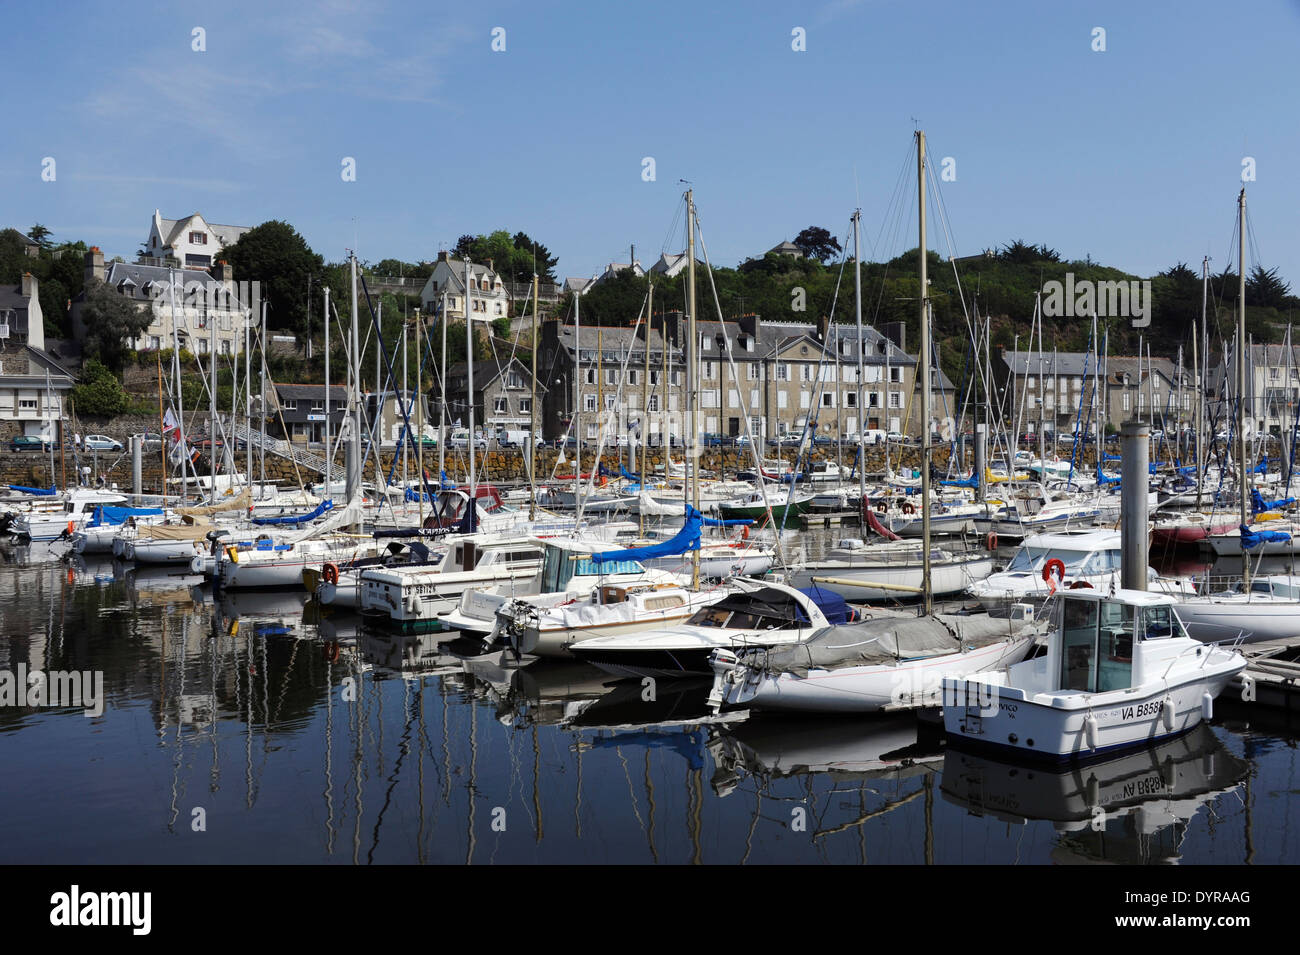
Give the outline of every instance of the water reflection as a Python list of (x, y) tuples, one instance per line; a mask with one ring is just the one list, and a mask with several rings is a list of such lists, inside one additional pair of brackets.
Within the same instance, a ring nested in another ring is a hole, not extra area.
[(1032, 820), (1048, 820), (1063, 837), (1053, 852), (1053, 861), (1155, 863), (1178, 862), (1189, 824), (1199, 811), (1217, 797), (1238, 789), (1249, 771), (1247, 763), (1230, 752), (1207, 725), (1198, 725), (1193, 731), (1161, 744), (1079, 766), (1025, 765), (999, 758), (950, 749), (943, 755), (943, 798), (977, 815), (987, 815), (1019, 825)]
[[(117, 567), (110, 561), (60, 563), (57, 554), (26, 547), (0, 568), (0, 668), (101, 670), (108, 703), (100, 718), (76, 711), (0, 705), (0, 759), (22, 786), (0, 787), (0, 862), (664, 862), (859, 863), (1115, 861), (1296, 861), (1300, 848), (1289, 836), (1297, 761), (1294, 726), (1267, 724), (1254, 712), (1159, 747), (1073, 771), (1025, 769), (944, 750), (941, 739), (909, 716), (846, 720), (709, 717), (706, 681), (659, 681), (651, 694), (639, 680), (618, 681), (587, 665), (548, 661), (524, 667), (441, 634), (400, 635), (368, 627), (353, 613), (324, 613), (305, 593), (235, 592), (216, 598), (191, 575)], [(1101, 830), (1094, 829), (1094, 805), (1106, 812)], [(207, 830), (194, 829), (197, 810), (207, 819)]]

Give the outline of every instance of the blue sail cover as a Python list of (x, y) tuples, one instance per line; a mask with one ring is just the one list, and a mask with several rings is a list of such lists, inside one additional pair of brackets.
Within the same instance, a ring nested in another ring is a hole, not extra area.
[(455, 482), (450, 479), (444, 469), (440, 473), (441, 486), (443, 490), (454, 489), (456, 486)]
[(641, 481), (641, 477), (630, 472), (620, 463), (619, 467), (620, 475), (624, 478), (631, 481), (639, 482)]
[(259, 525), (287, 525), (304, 523), (316, 519), (334, 508), (333, 500), (325, 500), (310, 513), (299, 515), (288, 515), (280, 517), (253, 518), (252, 523)]
[(637, 548), (628, 548), (593, 554), (591, 560), (596, 563), (624, 560), (639, 560), (678, 555), (699, 549), (703, 515), (691, 505), (685, 504), (686, 519), (682, 527), (672, 538), (655, 544)]
[(1288, 533), (1276, 531), (1262, 531), (1252, 532), (1247, 525), (1239, 525), (1243, 550), (1249, 550), (1266, 543), (1276, 543), (1289, 542), (1292, 538)]
[[(816, 585), (805, 588), (798, 588), (800, 592), (811, 598), (827, 619), (829, 623), (834, 625), (852, 622), (855, 616), (854, 612), (848, 605), (843, 596), (836, 592)], [(798, 619), (806, 622), (808, 618), (800, 607), (797, 611)]]
[(1108, 461), (1121, 461), (1121, 456), (1116, 454), (1112, 454), (1107, 452), (1103, 452), (1103, 460)]
[(959, 480), (947, 479), (938, 481), (941, 486), (946, 486), (970, 488), (978, 488), (978, 478), (973, 472), (969, 477)]
[(1100, 468), (1097, 471), (1097, 481), (1099, 485), (1103, 485), (1117, 484), (1121, 482), (1121, 478), (1107, 476)]
[(161, 516), (164, 511), (160, 508), (138, 508), (98, 506), (94, 510), (89, 526), (93, 527), (104, 526), (116, 526), (124, 524), (127, 520), (133, 517), (150, 516)]
[(1266, 473), (1268, 461), (1266, 457), (1253, 469), (1252, 473), (1262, 474)]
[(44, 489), (38, 488), (15, 485), (10, 484), (9, 488), (14, 491), (28, 494), (44, 496), (52, 496), (57, 493), (55, 488)]
[(1255, 515), (1265, 511), (1286, 507), (1296, 503), (1296, 498), (1288, 498), (1271, 501), (1265, 501), (1262, 496), (1258, 488), (1252, 488), (1252, 510)]

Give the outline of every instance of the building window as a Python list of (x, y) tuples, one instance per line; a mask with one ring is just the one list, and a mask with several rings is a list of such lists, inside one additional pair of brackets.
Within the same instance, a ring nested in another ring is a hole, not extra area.
[(1129, 411), (1131, 403), (1129, 392), (1122, 392), (1122, 411)]
[(878, 366), (866, 366), (864, 381), (867, 383), (876, 383), (881, 381), (881, 368)]
[(598, 432), (598, 426), (595, 424), (587, 424), (587, 439), (593, 439), (597, 438)]
[(583, 396), (584, 400), (584, 411), (596, 411), (596, 396), (592, 394), (586, 394)]
[(653, 412), (658, 412), (660, 409), (660, 404), (659, 397), (656, 393), (649, 396), (648, 411)]
[(748, 363), (747, 368), (747, 380), (751, 381), (755, 381), (759, 379), (759, 369), (757, 363)]
[(857, 396), (856, 392), (850, 392), (845, 394), (845, 408), (857, 408)]
[(704, 362), (702, 365), (702, 379), (711, 380), (716, 377), (716, 363), (712, 362)]
[(221, 342), (221, 353), (224, 355), (231, 355), (231, 341), (223, 339)]
[(889, 370), (889, 381), (892, 383), (901, 383), (903, 380), (901, 367), (891, 366)]
[(605, 410), (608, 411), (613, 410), (616, 406), (616, 395), (604, 395)]
[(158, 336), (151, 336), (150, 341), (150, 348), (153, 350), (161, 350), (161, 338)]
[(788, 406), (788, 394), (784, 391), (780, 391), (777, 396), (778, 400), (778, 409), (785, 410)]
[(507, 376), (507, 387), (513, 389), (519, 389), (523, 387), (523, 382), (522, 377), (517, 371), (511, 371)]
[(589, 385), (595, 385), (597, 382), (597, 373), (595, 368), (588, 367), (585, 372), (585, 383)]
[(831, 392), (823, 392), (821, 398), (821, 407), (826, 408), (831, 408), (835, 407), (834, 397), (836, 396)]
[(282, 410), (292, 412), (297, 410), (297, 405), (296, 400), (290, 399), (282, 401)]
[(657, 386), (660, 382), (660, 372), (656, 370), (651, 370), (649, 381), (651, 386)]
[(617, 369), (605, 369), (605, 385), (616, 385), (618, 381), (618, 373)]
[(896, 409), (902, 408), (902, 392), (890, 391), (888, 398), (888, 404), (889, 408)]
[(867, 392), (867, 400), (869, 408), (879, 408), (881, 405), (881, 401), (880, 392)]
[(508, 399), (504, 397), (498, 397), (494, 399), (494, 414), (508, 414)]
[(786, 363), (778, 363), (776, 366), (776, 381), (790, 381), (790, 366)]
[(193, 245), (207, 245), (207, 235), (202, 232), (189, 232), (189, 242)]

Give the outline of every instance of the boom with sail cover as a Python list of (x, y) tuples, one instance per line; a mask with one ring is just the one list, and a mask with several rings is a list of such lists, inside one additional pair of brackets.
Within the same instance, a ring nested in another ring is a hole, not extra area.
[(681, 529), (670, 539), (644, 547), (623, 549), (593, 554), (591, 560), (596, 563), (626, 560), (640, 560), (679, 555), (700, 549), (701, 530), (703, 526), (726, 526), (749, 525), (753, 521), (745, 519), (727, 521), (705, 518), (701, 512), (689, 504), (685, 504), (686, 520)]

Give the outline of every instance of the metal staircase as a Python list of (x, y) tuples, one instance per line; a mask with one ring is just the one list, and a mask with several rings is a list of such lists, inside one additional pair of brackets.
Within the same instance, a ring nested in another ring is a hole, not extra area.
[(312, 453), (287, 441), (266, 436), (264, 441), (262, 433), (242, 424), (235, 424), (232, 429), (234, 437), (245, 442), (255, 450), (264, 450), (269, 453), (291, 460), (303, 467), (323, 475), (326, 470), (326, 462), (324, 457)]

